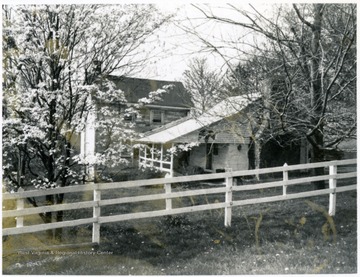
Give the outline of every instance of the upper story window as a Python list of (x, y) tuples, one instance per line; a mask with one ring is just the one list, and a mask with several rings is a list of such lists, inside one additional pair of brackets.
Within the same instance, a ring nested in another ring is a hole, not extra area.
[(117, 111), (120, 117), (121, 116), (124, 120), (126, 122), (135, 122), (137, 118), (137, 111), (131, 107), (127, 107), (123, 105), (117, 105)]
[(137, 117), (138, 116), (134, 113), (128, 113), (124, 115), (124, 120), (127, 122), (135, 122)]
[(160, 110), (152, 110), (150, 114), (150, 123), (164, 123), (164, 112)]

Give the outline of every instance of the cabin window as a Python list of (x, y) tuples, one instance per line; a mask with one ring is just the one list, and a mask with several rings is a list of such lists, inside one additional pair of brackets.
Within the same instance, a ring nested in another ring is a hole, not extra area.
[(200, 131), (198, 136), (198, 140), (202, 140), (200, 139), (204, 138), (205, 142), (208, 142), (210, 137), (213, 140), (215, 140), (216, 134), (213, 132), (215, 131), (203, 129), (201, 130)]

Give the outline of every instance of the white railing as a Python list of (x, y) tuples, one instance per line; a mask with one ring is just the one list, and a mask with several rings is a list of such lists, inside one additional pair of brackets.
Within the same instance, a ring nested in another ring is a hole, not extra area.
[[(6, 228), (2, 231), (3, 236), (20, 234), (88, 224), (93, 224), (92, 243), (100, 243), (100, 225), (106, 223), (170, 215), (217, 209), (225, 209), (225, 226), (231, 226), (232, 209), (237, 206), (249, 205), (309, 197), (329, 194), (329, 215), (335, 215), (336, 201), (336, 193), (356, 190), (357, 184), (349, 184), (337, 188), (337, 180), (342, 179), (355, 178), (357, 174), (356, 170), (350, 170), (350, 172), (338, 173), (337, 168), (341, 166), (347, 166), (352, 165), (352, 169), (356, 168), (356, 159), (346, 160), (288, 166), (242, 171), (164, 178), (108, 183), (97, 183), (44, 190), (22, 191), (14, 193), (3, 193), (3, 200), (16, 200), (17, 208), (13, 210), (5, 210), (2, 214), (2, 218), (11, 217), (16, 217), (16, 227)], [(24, 217), (30, 215), (49, 212), (83, 209), (90, 207), (93, 211), (93, 216), (89, 218), (43, 224), (24, 226)], [(93, 200), (47, 206), (24, 208), (25, 199), (29, 197), (38, 197), (63, 193), (85, 192), (86, 191), (93, 191)], [(117, 205), (156, 200), (165, 200), (165, 209), (151, 211), (103, 216), (101, 214), (101, 208), (110, 205)], [(146, 195), (131, 196), (109, 199), (101, 199), (101, 192), (107, 190), (136, 188), (155, 185), (164, 184), (164, 189), (162, 193)], [(211, 194), (225, 194), (225, 201), (207, 204), (174, 208), (172, 204), (173, 198), (186, 197)], [(172, 191), (172, 184), (187, 182), (196, 182), (223, 179), (225, 186), (202, 189), (189, 189), (182, 191)], [(281, 187), (283, 192), (279, 195), (239, 200), (233, 199), (234, 192), (254, 190)], [(233, 178), (263, 174), (279, 173), (280, 171), (283, 176), (282, 180), (267, 182), (260, 181), (256, 184), (236, 185)], [(307, 185), (311, 182), (329, 180), (329, 188), (318, 190), (299, 192), (288, 194), (287, 187), (294, 185)], [(321, 167), (328, 168), (329, 175), (289, 178), (289, 171), (309, 170)]]
[[(160, 149), (160, 151), (156, 151), (155, 148), (155, 144), (153, 143), (151, 148), (149, 149), (145, 146), (143, 150), (143, 156), (140, 148), (139, 153), (139, 165), (142, 167), (147, 168), (153, 168), (161, 171), (162, 172), (167, 172), (171, 174), (172, 176), (173, 172), (173, 154), (170, 154), (170, 161), (168, 161), (164, 160), (164, 146), (165, 145), (161, 144)], [(149, 158), (148, 156), (149, 153)]]
[(165, 161), (161, 160), (153, 159), (145, 157), (139, 157), (139, 164), (141, 167), (148, 168), (153, 168), (159, 170), (163, 172), (167, 172), (172, 173), (172, 162)]

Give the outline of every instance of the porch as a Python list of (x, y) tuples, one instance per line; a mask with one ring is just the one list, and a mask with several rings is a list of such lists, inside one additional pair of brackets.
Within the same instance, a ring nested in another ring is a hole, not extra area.
[(217, 173), (231, 170), (249, 170), (249, 160), (251, 131), (245, 109), (251, 102), (256, 100), (258, 96), (249, 97), (237, 96), (224, 100), (197, 118), (191, 118), (175, 121), (160, 128), (146, 134), (135, 142), (140, 143), (139, 152), (139, 165), (145, 167), (151, 167), (167, 173), (171, 176), (176, 175), (183, 166), (191, 166), (203, 171), (192, 174), (211, 173)]
[(168, 143), (153, 143), (141, 144), (139, 147), (138, 162), (140, 167), (147, 168), (152, 168), (173, 176), (178, 176), (202, 174), (219, 173), (241, 170), (249, 170), (249, 152), (250, 148), (249, 144), (229, 143), (207, 143), (199, 142), (193, 145), (176, 142), (170, 142)]

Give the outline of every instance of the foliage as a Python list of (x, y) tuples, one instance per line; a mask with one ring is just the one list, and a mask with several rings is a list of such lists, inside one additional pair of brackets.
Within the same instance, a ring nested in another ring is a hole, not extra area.
[[(126, 147), (120, 142), (125, 138), (132, 138), (134, 125), (121, 118), (115, 121), (114, 111), (110, 105), (104, 105), (99, 107), (98, 103), (115, 103), (125, 106), (126, 100), (122, 91), (118, 90), (109, 82), (98, 82), (114, 71), (120, 74), (129, 74), (137, 71), (154, 53), (154, 46), (147, 46), (150, 37), (167, 19), (152, 5), (25, 5), (23, 6), (3, 6), (3, 37), (4, 93), (3, 144), (4, 176), (9, 190), (15, 190), (19, 187), (32, 185), (42, 189), (75, 184), (83, 180), (82, 166), (100, 164), (106, 166), (112, 166), (125, 160), (115, 158)], [(110, 131), (113, 135), (102, 150), (91, 157), (83, 157), (79, 151), (79, 134), (85, 130), (85, 125), (90, 122), (100, 129)], [(103, 115), (101, 120), (94, 122), (95, 113)], [(124, 113), (136, 113), (136, 107), (127, 109)], [(164, 91), (150, 95), (148, 102), (163, 92)]]

